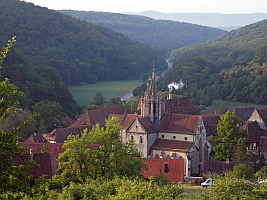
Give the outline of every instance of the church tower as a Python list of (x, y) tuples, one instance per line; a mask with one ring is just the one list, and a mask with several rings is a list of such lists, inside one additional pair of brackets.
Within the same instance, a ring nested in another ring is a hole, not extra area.
[(150, 85), (149, 90), (145, 92), (145, 96), (141, 99), (141, 116), (144, 117), (149, 117), (152, 123), (154, 122), (152, 121), (156, 118), (160, 120), (163, 115), (165, 111), (165, 102), (166, 101), (162, 100), (162, 96), (160, 92), (157, 89), (155, 78), (155, 65), (153, 61), (153, 63), (152, 76)]

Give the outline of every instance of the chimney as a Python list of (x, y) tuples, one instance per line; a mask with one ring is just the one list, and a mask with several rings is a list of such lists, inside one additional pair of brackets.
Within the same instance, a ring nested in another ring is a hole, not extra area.
[(172, 93), (169, 93), (169, 99), (172, 99)]

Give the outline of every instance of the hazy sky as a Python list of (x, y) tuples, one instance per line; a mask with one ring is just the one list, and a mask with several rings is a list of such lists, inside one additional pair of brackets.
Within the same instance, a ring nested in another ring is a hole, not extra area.
[(229, 14), (244, 13), (254, 13), (258, 12), (267, 13), (267, 0), (160, 0), (162, 1), (156, 0), (24, 0), (24, 1), (33, 3), (37, 5), (51, 9), (70, 9), (75, 10), (94, 11), (113, 12), (117, 13), (126, 12), (140, 12), (148, 10), (153, 10), (165, 13), (192, 12), (208, 13), (213, 12)]

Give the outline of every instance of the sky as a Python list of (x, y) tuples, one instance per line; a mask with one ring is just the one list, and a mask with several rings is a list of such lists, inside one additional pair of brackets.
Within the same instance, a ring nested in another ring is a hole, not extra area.
[(118, 13), (131, 12), (140, 12), (150, 10), (158, 11), (164, 13), (191, 13), (195, 12), (202, 13), (221, 13), (225, 14), (256, 13), (267, 13), (267, 0), (165, 0), (161, 1), (157, 0), (22, 0), (24, 1), (33, 3), (40, 6), (45, 7), (56, 10), (65, 9), (89, 11), (98, 11)]

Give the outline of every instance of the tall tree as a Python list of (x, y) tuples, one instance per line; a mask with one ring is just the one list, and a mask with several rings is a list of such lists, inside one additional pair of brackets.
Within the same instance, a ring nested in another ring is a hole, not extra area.
[[(19, 125), (15, 127), (10, 131), (3, 131), (0, 127), (0, 192), (0, 196), (4, 193), (6, 193), (8, 199), (13, 199), (12, 193), (16, 192), (20, 192), (31, 193), (30, 182), (31, 176), (25, 172), (35, 166), (34, 162), (30, 161), (25, 165), (16, 166), (12, 158), (15, 156), (20, 156), (25, 152), (26, 148), (20, 145), (17, 145), (17, 141), (19, 140), (18, 134), (20, 130), (25, 128), (28, 123), (33, 120), (31, 116), (26, 120), (25, 120)], [(0, 82), (0, 113), (1, 115), (0, 120), (0, 124), (4, 123), (11, 118), (12, 111), (13, 113), (19, 105), (19, 99), (23, 94), (22, 92), (18, 91), (18, 89), (15, 85), (11, 84), (7, 78)], [(0, 59), (0, 65), (2, 65), (4, 59), (15, 41), (15, 37), (9, 42), (8, 46), (3, 48), (4, 52), (1, 52)], [(0, 79), (2, 76), (0, 73)], [(0, 71), (2, 67), (0, 66)]]
[[(111, 179), (115, 176), (140, 177), (141, 175), (141, 167), (146, 167), (146, 165), (141, 157), (141, 155), (133, 141), (123, 143), (119, 140), (120, 136), (119, 137), (120, 126), (118, 122), (118, 118), (113, 118), (106, 122), (105, 128), (102, 128), (97, 124), (90, 133), (85, 129), (81, 136), (77, 135), (69, 135), (63, 146), (65, 150), (59, 157), (59, 166), (58, 171), (61, 175), (60, 176), (67, 179), (72, 178), (72, 180), (83, 183), (89, 177), (96, 179), (100, 177)], [(134, 157), (139, 155), (139, 158)]]
[(94, 104), (98, 106), (102, 106), (104, 104), (105, 98), (99, 90), (98, 92), (96, 92), (93, 98), (94, 98)]
[(238, 124), (241, 120), (233, 113), (230, 113), (228, 110), (221, 118), (221, 119), (218, 124), (217, 128), (218, 134), (217, 136), (211, 136), (211, 139), (210, 139), (213, 144), (213, 149), (215, 153), (213, 160), (226, 160), (228, 157), (231, 161), (234, 155), (238, 140), (247, 136), (248, 134), (246, 130), (245, 129), (241, 130)]

